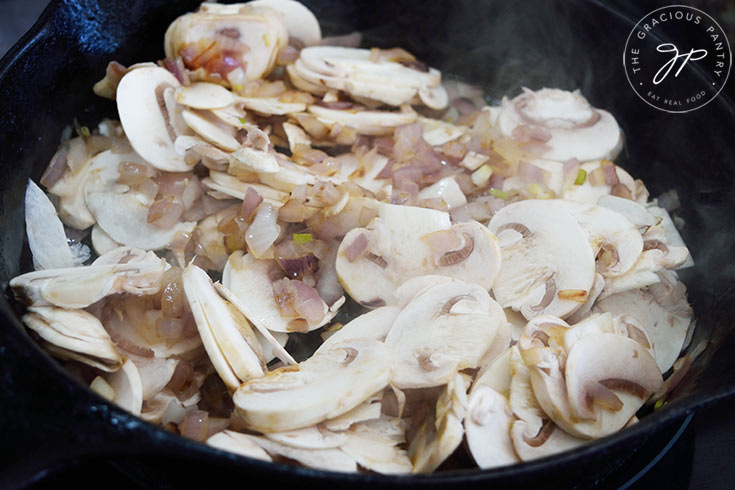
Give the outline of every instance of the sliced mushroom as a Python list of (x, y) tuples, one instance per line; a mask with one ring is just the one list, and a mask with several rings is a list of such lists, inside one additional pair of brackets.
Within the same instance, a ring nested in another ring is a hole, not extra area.
[(54, 206), (48, 197), (33, 181), (29, 179), (24, 199), (26, 231), (29, 247), (32, 254), (35, 270), (73, 267), (78, 264), (67, 242), (67, 238), (62, 223), (57, 214)]
[(505, 206), (494, 215), (487, 227), (499, 238), (503, 259), (502, 264), (493, 288), (496, 299), (504, 307), (511, 307), (530, 319), (541, 314), (550, 314), (563, 318), (571, 314), (586, 301), (595, 277), (594, 255), (586, 235), (582, 228), (561, 202), (554, 200), (524, 200)]
[(389, 111), (345, 109), (333, 109), (315, 105), (308, 106), (308, 112), (316, 116), (319, 121), (331, 128), (336, 125), (354, 129), (359, 133), (369, 135), (386, 135), (391, 134), (396, 127), (412, 123), (416, 120), (416, 113), (411, 111), (403, 111), (399, 112)]
[[(403, 281), (423, 275), (438, 274), (477, 284), (486, 289), (491, 287), (499, 269), (500, 255), (496, 239), (481, 224), (474, 222), (459, 223), (451, 226), (447, 213), (429, 209), (379, 203), (378, 216), (365, 228), (351, 229), (342, 241), (337, 255), (336, 266), (340, 281), (349, 295), (362, 304), (377, 305), (390, 303), (394, 291)], [(363, 240), (363, 235), (367, 241), (360, 251), (351, 246), (357, 240)]]
[(210, 437), (206, 442), (209, 445), (225, 451), (231, 452), (243, 456), (270, 462), (272, 459), (262, 447), (254, 442), (248, 435), (229, 430), (225, 430)]
[(667, 309), (662, 306), (649, 288), (632, 290), (611, 295), (598, 301), (594, 310), (609, 312), (615, 315), (627, 315), (637, 320), (637, 325), (632, 325), (636, 328), (643, 328), (652, 343), (655, 358), (661, 373), (669, 370), (681, 352), (691, 320), (691, 310), (687, 310), (688, 304), (686, 304), (685, 293), (682, 294), (684, 307)]
[(408, 453), (413, 466), (412, 473), (427, 473), (436, 469), (445, 459), (451, 455), (461, 442), (464, 434), (463, 421), (467, 412), (468, 401), (466, 393), (468, 383), (461, 374), (456, 374), (441, 392), (434, 408), (416, 430), (414, 435), (409, 442)]
[(126, 135), (136, 152), (151, 165), (160, 170), (178, 172), (190, 170), (193, 165), (187, 163), (181, 154), (176, 151), (174, 144), (177, 135), (173, 129), (163, 96), (165, 89), (175, 89), (181, 85), (176, 77), (164, 68), (156, 66), (141, 66), (126, 73), (118, 85), (116, 100), (121, 123)]
[(317, 424), (312, 426), (280, 432), (275, 432), (266, 434), (267, 438), (272, 440), (292, 447), (306, 449), (322, 449), (339, 448), (348, 440), (347, 434), (334, 432), (325, 428), (322, 424)]
[(178, 222), (166, 230), (148, 222), (149, 207), (151, 203), (139, 192), (117, 183), (120, 176), (119, 164), (125, 161), (125, 156), (115, 154), (108, 150), (94, 156), (89, 178), (84, 188), (86, 204), (100, 226), (112, 239), (119, 243), (148, 250), (156, 250), (166, 247), (178, 232), (191, 232), (197, 223), (191, 222)]
[(174, 93), (176, 102), (193, 109), (222, 109), (234, 103), (235, 99), (233, 94), (225, 88), (220, 85), (204, 82), (200, 82), (185, 86), (181, 86), (177, 87)]
[(619, 276), (624, 274), (633, 267), (643, 250), (643, 240), (635, 225), (622, 215), (605, 207), (562, 200), (560, 202), (577, 221), (586, 233), (596, 259), (596, 270), (604, 276)]
[(235, 391), (242, 381), (262, 376), (266, 371), (260, 345), (247, 320), (231, 305), (219, 296), (207, 274), (197, 266), (189, 265), (182, 274), (183, 285), (187, 300), (194, 316), (203, 343), (208, 355), (218, 373), (229, 389)]
[(318, 21), (312, 12), (300, 2), (293, 0), (255, 0), (247, 3), (250, 5), (257, 6), (264, 6), (273, 9), (282, 15), (290, 39), (296, 39), (307, 46), (315, 45), (319, 44), (321, 37), (321, 30)]
[(142, 392), (143, 394), (142, 384), (139, 371), (135, 365), (131, 360), (126, 360), (122, 366), (122, 368), (115, 372), (103, 375), (103, 377), (112, 389), (114, 393), (112, 401), (122, 408), (134, 415), (140, 415), (143, 401)]
[(422, 64), (407, 62), (403, 64), (385, 59), (372, 59), (370, 50), (362, 49), (324, 46), (304, 48), (289, 74), (307, 82), (311, 85), (345, 91), (354, 96), (376, 100), (391, 105), (397, 106), (414, 100), (417, 95), (421, 102), (434, 109), (443, 109), (447, 103), (446, 91), (440, 86), (441, 75), (438, 70), (426, 67)]
[(288, 34), (281, 15), (274, 10), (265, 6), (237, 4), (228, 8), (214, 8), (209, 5), (198, 12), (186, 14), (176, 19), (167, 29), (164, 42), (166, 56), (173, 59), (181, 56), (186, 67), (192, 70), (202, 68), (211, 75), (219, 76), (224, 82), (240, 84), (261, 78), (268, 74), (274, 66), (278, 53), (288, 44)]
[(92, 229), (91, 234), (91, 239), (94, 250), (99, 255), (105, 254), (120, 247), (120, 244), (110, 237), (99, 225), (95, 224)]
[(587, 442), (586, 440), (574, 437), (568, 434), (561, 429), (549, 419), (545, 419), (539, 429), (531, 428), (527, 422), (522, 420), (515, 421), (512, 425), (510, 434), (516, 453), (521, 461), (529, 461), (548, 456), (576, 448)]
[(401, 389), (431, 387), (449, 382), (459, 370), (477, 367), (480, 360), (492, 342), (503, 319), (490, 313), (500, 309), (490, 306), (494, 302), (483, 288), (473, 284), (452, 282), (438, 285), (423, 291), (411, 300), (397, 317), (385, 340), (386, 345), (391, 346), (396, 357), (392, 381), (393, 385)]
[(47, 342), (74, 355), (75, 359), (108, 372), (119, 370), (123, 363), (123, 359), (117, 350), (109, 335), (97, 318), (85, 311), (79, 309), (73, 310), (47, 306), (29, 307), (28, 312), (22, 318), (23, 322)]
[(470, 392), (470, 397), (475, 390), (482, 386), (488, 387), (501, 394), (509, 393), (511, 382), (511, 365), (510, 363), (511, 349), (507, 348), (491, 362), (482, 368), (478, 373), (472, 385)]
[(269, 439), (265, 437), (241, 434), (245, 437), (265, 450), (273, 456), (281, 456), (295, 461), (307, 467), (343, 472), (357, 472), (357, 465), (355, 459), (338, 448), (314, 449), (308, 449), (298, 448), (283, 444)]
[(334, 316), (344, 301), (344, 296), (330, 307), (320, 299), (322, 305), (323, 317), (317, 321), (310, 319), (282, 317), (270, 274), (280, 269), (275, 260), (257, 259), (250, 254), (244, 254), (240, 251), (236, 251), (231, 255), (226, 264), (223, 273), (222, 283), (239, 301), (239, 306), (246, 317), (256, 325), (258, 329), (265, 329), (277, 332), (310, 331), (327, 324)]
[(399, 474), (410, 473), (412, 468), (411, 462), (405, 449), (398, 446), (404, 442), (402, 425), (399, 419), (384, 420), (377, 419), (353, 425), (346, 433), (349, 439), (340, 447), (344, 452), (355, 458), (358, 464), (369, 470), (385, 474)]
[(307, 104), (300, 102), (284, 102), (278, 97), (238, 97), (237, 99), (246, 109), (254, 111), (261, 114), (272, 115), (283, 115), (302, 112), (306, 110)]
[(263, 197), (264, 201), (274, 206), (280, 206), (288, 200), (288, 194), (265, 185), (257, 183), (248, 183), (240, 181), (235, 177), (222, 172), (211, 171), (209, 178), (203, 179), (202, 183), (209, 188), (222, 192), (228, 196), (243, 200), (250, 187)]
[(47, 306), (51, 305), (69, 309), (84, 308), (109, 295), (125, 292), (138, 295), (151, 294), (159, 292), (161, 278), (168, 266), (164, 259), (158, 259), (151, 251), (152, 257), (121, 264), (90, 265), (65, 269), (52, 269), (32, 272), (13, 278), (9, 284), (18, 300), (30, 306)]
[(628, 200), (632, 200), (637, 196), (633, 194), (637, 188), (634, 180), (629, 173), (609, 160), (586, 161), (580, 166), (580, 170), (584, 171), (586, 176), (582, 185), (567, 181), (562, 193), (563, 199), (594, 204), (605, 196), (611, 195), (615, 192), (624, 195), (626, 190), (630, 195)]
[(228, 125), (215, 116), (207, 112), (188, 110), (184, 110), (182, 114), (185, 123), (195, 132), (200, 136), (214, 145), (226, 151), (234, 152), (241, 146), (239, 142), (235, 137), (236, 133), (235, 128)]
[(384, 388), (390, 380), (392, 357), (388, 348), (381, 342), (365, 339), (356, 339), (336, 344), (329, 350), (318, 353), (297, 366), (277, 369), (268, 373), (264, 377), (246, 382), (234, 393), (235, 415), (246, 427), (266, 433), (282, 431), (306, 427), (340, 415), (354, 408), (376, 392)]
[(260, 173), (273, 173), (278, 172), (280, 168), (275, 156), (264, 151), (260, 151), (249, 147), (242, 147), (230, 155), (230, 167)]
[(515, 452), (510, 436), (510, 428), (514, 419), (506, 398), (501, 394), (487, 386), (480, 386), (470, 394), (467, 414), (464, 423), (468, 446), (471, 454), (476, 463), (480, 468), (485, 469), (516, 463), (520, 460)]
[(417, 120), (422, 126), (422, 137), (430, 146), (439, 146), (451, 141), (455, 140), (466, 133), (466, 128), (437, 119), (433, 119), (419, 116)]
[(347, 340), (358, 338), (368, 338), (380, 341), (384, 341), (400, 312), (401, 308), (393, 306), (380, 307), (358, 316), (342, 327), (333, 334), (328, 337), (317, 350), (317, 352), (328, 349), (335, 344)]
[(593, 108), (578, 90), (573, 92), (544, 88), (535, 92), (524, 88), (523, 93), (509, 101), (505, 100), (502, 111), (498, 118), (498, 126), (505, 135), (512, 136), (517, 128), (525, 126), (544, 129), (550, 135), (549, 139), (543, 143), (549, 148), (540, 155), (544, 158), (559, 161), (566, 161), (573, 158), (583, 161), (605, 158), (614, 159), (622, 148), (622, 137), (620, 129), (614, 117), (607, 111)]

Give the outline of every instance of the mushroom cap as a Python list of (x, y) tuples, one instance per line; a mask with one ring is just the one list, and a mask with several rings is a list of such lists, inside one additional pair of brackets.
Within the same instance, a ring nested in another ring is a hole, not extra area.
[(565, 432), (557, 426), (550, 419), (545, 419), (543, 425), (537, 429), (524, 420), (517, 420), (512, 423), (510, 434), (516, 453), (521, 461), (529, 461), (555, 454), (575, 448), (587, 442), (585, 439), (580, 439), (570, 435)]
[(241, 382), (264, 374), (266, 369), (260, 345), (247, 320), (231, 305), (219, 296), (206, 272), (191, 263), (182, 273), (183, 288), (205, 349), (215, 368), (229, 390), (235, 390)]
[(164, 90), (168, 88), (177, 89), (181, 85), (174, 75), (164, 68), (153, 65), (140, 67), (129, 71), (123, 76), (117, 90), (116, 101), (121, 124), (130, 143), (137, 153), (151, 165), (160, 170), (177, 172), (190, 170), (192, 166), (186, 163), (183, 157), (174, 148), (175, 134), (170, 126), (168, 112), (162, 99)]
[(609, 112), (593, 108), (585, 98), (577, 91), (571, 92), (558, 89), (543, 88), (535, 92), (527, 89), (510, 101), (506, 101), (498, 119), (498, 125), (503, 133), (509, 137), (517, 127), (526, 125), (543, 127), (552, 137), (544, 144), (550, 148), (539, 156), (544, 158), (563, 162), (573, 158), (583, 161), (605, 158), (614, 159), (622, 147), (622, 134), (615, 119)]
[(353, 339), (333, 345), (330, 349), (318, 353), (294, 367), (279, 368), (260, 378), (244, 382), (233, 396), (235, 415), (246, 427), (265, 433), (282, 431), (306, 427), (340, 415), (354, 408), (376, 392), (384, 388), (390, 380), (393, 355), (388, 347), (381, 342), (367, 339)]
[(266, 461), (272, 461), (272, 458), (257, 444), (250, 439), (248, 435), (229, 430), (226, 430), (213, 435), (207, 439), (206, 444), (222, 450), (231, 452), (243, 456)]
[(480, 386), (470, 394), (467, 415), (464, 421), (465, 434), (470, 452), (477, 465), (482, 469), (493, 468), (519, 462), (510, 435), (510, 429), (514, 418), (508, 404), (508, 400), (501, 394), (487, 386)]
[(591, 246), (583, 229), (562, 203), (556, 200), (524, 200), (504, 206), (492, 218), (487, 227), (499, 238), (503, 258), (499, 273), (493, 285), (493, 291), (498, 302), (504, 307), (511, 307), (530, 319), (541, 314), (550, 314), (563, 318), (571, 314), (585, 302), (594, 280), (595, 272), (595, 262)]
[(143, 387), (139, 371), (133, 362), (128, 359), (123, 364), (121, 369), (103, 376), (106, 381), (114, 391), (114, 397), (112, 401), (125, 410), (135, 415), (140, 415), (143, 401)]
[[(390, 302), (397, 287), (409, 279), (425, 275), (437, 274), (477, 284), (486, 289), (491, 287), (499, 270), (500, 260), (500, 250), (495, 237), (477, 222), (458, 223), (452, 226), (447, 213), (430, 209), (378, 203), (378, 216), (365, 228), (355, 228), (348, 232), (339, 247), (336, 263), (337, 273), (341, 283), (352, 298), (364, 305), (381, 305)], [(367, 246), (351, 261), (348, 249), (356, 240), (366, 240)], [(448, 234), (435, 241), (430, 235), (436, 231)]]
[(120, 176), (119, 167), (122, 162), (141, 160), (130, 154), (115, 154), (109, 149), (93, 157), (89, 178), (84, 189), (86, 204), (102, 229), (116, 242), (126, 245), (148, 250), (156, 250), (166, 247), (178, 232), (191, 232), (195, 226), (196, 222), (178, 222), (166, 230), (148, 222), (149, 202), (138, 192), (117, 183)]
[(71, 267), (76, 265), (61, 221), (57, 215), (55, 207), (48, 197), (30, 178), (27, 184), (24, 203), (25, 213), (26, 232), (29, 246), (32, 254), (35, 269), (49, 269)]
[(312, 12), (300, 2), (293, 0), (253, 0), (248, 4), (256, 6), (264, 6), (272, 9), (281, 14), (290, 39), (296, 38), (307, 46), (316, 45), (321, 41), (321, 31), (318, 20)]
[(459, 282), (449, 282), (427, 289), (415, 296), (403, 309), (397, 317), (385, 340), (386, 345), (391, 346), (397, 360), (394, 365), (392, 383), (399, 388), (421, 388), (441, 385), (451, 380), (460, 369), (475, 368), (492, 342), (503, 319), (491, 314), (493, 301), (485, 290), (477, 285)]

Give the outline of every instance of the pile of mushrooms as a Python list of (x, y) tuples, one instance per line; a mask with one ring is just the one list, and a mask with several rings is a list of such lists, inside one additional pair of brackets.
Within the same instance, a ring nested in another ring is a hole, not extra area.
[(615, 117), (591, 105), (580, 93), (554, 89), (528, 90), (498, 106), (486, 106), (476, 87), (450, 80), (403, 49), (363, 49), (322, 36), (318, 21), (306, 7), (292, 0), (258, 0), (232, 5), (207, 4), (173, 22), (165, 35), (166, 59), (125, 67), (113, 61), (94, 91), (117, 102), (119, 121), (104, 120), (94, 131), (80, 126), (61, 146), (40, 181), (46, 192), (29, 180), (25, 203), (28, 241), (35, 270), (14, 278), (9, 285), (25, 308), (24, 323), (45, 348), (93, 390), (131, 413), (176, 433), (245, 456), (331, 470), (390, 473), (432, 472), (465, 448), (482, 469), (548, 456), (604, 437), (635, 423), (644, 404), (661, 405), (703, 345), (689, 349), (694, 316), (675, 270), (693, 264), (670, 214), (650, 198), (644, 184), (613, 162), (623, 143)]

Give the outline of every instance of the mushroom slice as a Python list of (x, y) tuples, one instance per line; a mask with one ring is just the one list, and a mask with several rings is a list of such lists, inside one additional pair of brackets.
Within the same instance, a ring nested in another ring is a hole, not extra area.
[(232, 152), (237, 150), (241, 146), (235, 137), (236, 132), (234, 128), (226, 124), (213, 115), (205, 112), (189, 110), (184, 110), (182, 114), (184, 120), (191, 129), (206, 140), (224, 150)]
[[(511, 353), (511, 348), (507, 348), (491, 362), (482, 368), (478, 373), (473, 383), (469, 394), (471, 397), (475, 390), (483, 386), (491, 388), (495, 391), (502, 394), (508, 393), (511, 388), (511, 365), (510, 361)], [(496, 339), (500, 335), (496, 334)]]
[(175, 99), (177, 103), (195, 109), (222, 109), (234, 103), (235, 99), (234, 95), (225, 88), (220, 85), (206, 82), (200, 82), (185, 86), (180, 86), (175, 89)]
[[(229, 258), (223, 270), (222, 283), (239, 301), (239, 307), (245, 316), (256, 325), (258, 329), (265, 329), (277, 332), (311, 331), (328, 323), (334, 316), (339, 308), (344, 302), (344, 297), (340, 298), (330, 307), (319, 298), (323, 315), (320, 320), (316, 321), (312, 318), (290, 317), (282, 316), (271, 275), (279, 269), (275, 260), (259, 259), (250, 254), (244, 254), (240, 251), (236, 251)], [(287, 287), (280, 299), (287, 302), (299, 299), (286, 296), (291, 292)], [(316, 297), (309, 300), (316, 302)]]
[(529, 461), (548, 456), (579, 447), (586, 442), (586, 440), (574, 437), (561, 430), (554, 422), (545, 418), (540, 428), (532, 428), (526, 421), (518, 420), (512, 423), (510, 435), (516, 453), (521, 461)]
[(417, 429), (415, 434), (409, 442), (408, 453), (413, 466), (412, 473), (428, 473), (433, 471), (448, 457), (452, 454), (462, 441), (464, 433), (463, 423), (467, 410), (468, 403), (466, 391), (468, 383), (461, 374), (456, 374), (444, 388), (438, 398), (435, 408)]
[(241, 103), (246, 109), (254, 111), (261, 114), (272, 115), (283, 115), (302, 112), (306, 110), (307, 104), (299, 102), (283, 102), (277, 97), (238, 97), (237, 101)]
[(290, 39), (296, 39), (307, 46), (318, 45), (321, 40), (321, 31), (318, 20), (310, 10), (300, 2), (293, 0), (255, 0), (247, 3), (250, 5), (257, 6), (264, 6), (274, 10), (282, 15)]
[(249, 147), (241, 147), (230, 155), (230, 167), (258, 173), (273, 173), (278, 172), (280, 168), (275, 156), (264, 151), (260, 151)]
[(301, 145), (311, 147), (311, 140), (304, 130), (300, 127), (292, 123), (284, 122), (283, 125), (283, 129), (287, 137), (289, 148), (293, 154), (298, 145)]
[(202, 183), (211, 189), (222, 192), (228, 196), (243, 200), (250, 187), (263, 197), (264, 201), (274, 206), (280, 207), (289, 197), (288, 193), (277, 190), (263, 184), (242, 182), (235, 177), (222, 172), (210, 171), (210, 177), (203, 179)]
[(596, 270), (604, 276), (619, 276), (624, 274), (633, 267), (643, 250), (643, 240), (636, 226), (621, 214), (604, 207), (591, 204), (585, 204), (561, 200), (560, 202), (577, 221), (586, 233), (596, 259)]
[[(607, 296), (596, 303), (595, 310), (609, 312), (615, 316), (624, 315), (632, 317), (638, 322), (630, 322), (634, 328), (643, 328), (651, 342), (658, 367), (662, 373), (668, 371), (681, 352), (691, 320), (691, 311), (686, 303), (685, 290), (681, 282), (675, 282), (675, 286), (671, 287), (666, 283), (644, 289), (632, 290)], [(671, 292), (662, 296), (677, 295), (675, 288), (679, 290), (678, 294), (683, 300), (684, 308), (671, 307), (667, 308), (663, 307), (651, 290), (668, 288)]]
[(71, 249), (68, 244), (63, 225), (57, 214), (54, 206), (48, 197), (33, 181), (29, 179), (25, 195), (25, 221), (29, 247), (32, 253), (35, 270), (71, 267), (77, 265)]
[(399, 389), (437, 386), (449, 382), (459, 370), (476, 367), (492, 341), (503, 319), (490, 314), (493, 301), (484, 289), (474, 284), (452, 282), (435, 286), (424, 291), (412, 299), (399, 314), (385, 340), (386, 345), (391, 346), (396, 357), (392, 382)]
[(117, 90), (116, 100), (121, 123), (128, 139), (136, 152), (151, 165), (160, 170), (176, 172), (189, 171), (193, 165), (188, 164), (180, 153), (175, 150), (174, 143), (176, 138), (164, 100), (164, 90), (171, 88), (176, 89), (181, 85), (174, 75), (164, 68), (154, 66), (143, 66), (128, 71), (121, 80)]
[[(665, 266), (670, 269), (682, 269), (694, 266), (694, 262), (682, 238), (669, 214), (665, 209), (655, 206), (649, 206), (646, 210), (658, 220), (658, 224), (663, 232), (668, 257)], [(649, 242), (648, 247), (656, 247), (657, 245)], [(683, 261), (680, 257), (686, 257)], [(648, 238), (644, 234), (644, 239)], [(655, 240), (655, 237), (650, 238)]]
[(51, 305), (69, 309), (85, 308), (105, 297), (113, 294), (126, 292), (138, 295), (152, 294), (159, 291), (161, 278), (167, 267), (165, 260), (156, 258), (155, 260), (135, 261), (123, 264), (95, 265), (61, 269), (51, 269), (32, 272), (13, 278), (9, 284), (18, 300), (30, 306), (47, 306)]
[(120, 247), (120, 244), (113, 239), (97, 224), (95, 224), (92, 229), (91, 234), (91, 239), (94, 250), (99, 256), (107, 253)]
[(332, 109), (316, 105), (312, 105), (308, 107), (308, 112), (316, 116), (319, 121), (330, 127), (338, 124), (344, 127), (353, 128), (359, 133), (369, 135), (386, 135), (391, 134), (396, 127), (412, 123), (416, 120), (416, 113), (412, 111), (403, 111), (399, 112), (389, 111), (347, 109)]
[(218, 373), (229, 389), (235, 391), (242, 381), (262, 376), (266, 371), (260, 345), (247, 320), (231, 305), (220, 297), (216, 291), (209, 276), (201, 269), (194, 265), (188, 265), (182, 275), (183, 285), (187, 300), (194, 316), (205, 349)]
[(362, 314), (352, 320), (326, 339), (316, 352), (322, 351), (328, 349), (333, 345), (340, 342), (357, 338), (368, 338), (380, 341), (384, 341), (400, 312), (401, 308), (394, 306), (383, 306)]
[(519, 461), (514, 449), (510, 436), (510, 428), (514, 419), (506, 398), (501, 394), (487, 386), (480, 386), (469, 396), (469, 403), (464, 425), (468, 445), (471, 455), (480, 468), (486, 469), (515, 463)]
[(369, 470), (385, 474), (402, 474), (411, 472), (412, 466), (405, 449), (397, 446), (405, 441), (400, 419), (377, 419), (353, 425), (346, 433), (347, 441), (340, 447), (345, 453), (355, 458), (358, 464)]
[(284, 457), (295, 461), (307, 467), (316, 468), (326, 470), (344, 472), (357, 472), (357, 465), (354, 458), (338, 448), (314, 449), (308, 449), (298, 448), (287, 445), (271, 440), (266, 437), (248, 435), (242, 434), (253, 442), (258, 445), (272, 455)]
[(290, 430), (309, 426), (340, 415), (354, 408), (373, 394), (387, 386), (391, 374), (392, 356), (388, 347), (377, 341), (366, 339), (355, 339), (333, 345), (331, 349), (318, 353), (296, 366), (277, 369), (268, 373), (264, 377), (245, 382), (234, 394), (235, 416), (248, 428), (266, 433)]
[(334, 432), (327, 429), (321, 424), (317, 424), (312, 426), (285, 431), (265, 434), (267, 438), (280, 443), (297, 448), (308, 449), (321, 449), (338, 448), (344, 444), (348, 438), (347, 434)]
[(530, 319), (541, 314), (550, 314), (563, 318), (571, 314), (586, 301), (595, 277), (595, 266), (594, 255), (584, 230), (567, 210), (565, 205), (555, 200), (524, 200), (505, 206), (493, 216), (488, 227), (499, 239), (503, 258), (499, 273), (493, 285), (493, 291), (498, 302), (504, 307), (511, 307)]
[(143, 389), (139, 371), (135, 365), (131, 360), (126, 360), (120, 369), (116, 372), (103, 375), (103, 377), (112, 389), (114, 393), (112, 401), (122, 408), (134, 415), (140, 415), (143, 401)]
[(401, 63), (384, 58), (376, 57), (370, 50), (364, 49), (324, 46), (306, 48), (301, 51), (299, 59), (293, 64), (293, 71), (298, 77), (314, 85), (345, 91), (354, 96), (368, 98), (395, 106), (414, 101), (416, 96), (431, 109), (441, 109), (447, 106), (447, 93), (441, 85), (441, 72), (413, 60), (407, 60)]
[(497, 241), (483, 226), (475, 222), (458, 223), (452, 227), (447, 213), (429, 209), (378, 203), (378, 216), (365, 228), (356, 228), (348, 232), (340, 245), (336, 262), (337, 274), (346, 291), (357, 301), (364, 305), (379, 306), (390, 302), (396, 288), (406, 280), (424, 275), (437, 274), (480, 285), (487, 290), (491, 287), (499, 269), (500, 255)]
[(89, 177), (84, 188), (85, 199), (87, 206), (96, 219), (101, 228), (114, 240), (119, 243), (148, 250), (156, 250), (166, 247), (178, 232), (190, 232), (195, 228), (196, 222), (179, 222), (167, 229), (161, 228), (148, 222), (149, 207), (151, 203), (139, 192), (117, 183), (120, 176), (119, 164), (126, 161), (124, 155), (117, 155), (108, 150), (94, 157)]
[(596, 203), (603, 197), (615, 193), (624, 194), (632, 200), (637, 197), (634, 192), (637, 188), (634, 180), (629, 173), (609, 160), (597, 160), (583, 163), (579, 168), (587, 173), (583, 184), (567, 183), (560, 196), (565, 199), (579, 202)]
[(119, 370), (123, 363), (123, 359), (118, 352), (109, 335), (97, 318), (85, 311), (79, 309), (71, 310), (48, 306), (28, 307), (28, 312), (22, 318), (23, 322), (32, 330), (38, 333), (41, 338), (60, 349), (76, 354), (75, 359), (108, 372)]
[(503, 108), (498, 118), (498, 125), (505, 136), (513, 136), (515, 132), (524, 127), (538, 128), (548, 134), (548, 140), (544, 142), (548, 149), (539, 156), (544, 158), (563, 162), (573, 158), (584, 161), (606, 158), (614, 159), (622, 148), (622, 134), (614, 117), (607, 111), (593, 108), (578, 90), (573, 92), (544, 88), (535, 92), (525, 88), (522, 93), (510, 101), (504, 100)]
[(272, 459), (264, 449), (253, 441), (250, 436), (229, 430), (225, 430), (214, 435), (207, 439), (206, 444), (217, 448), (226, 451), (252, 458), (270, 462)]
[(274, 10), (265, 6), (236, 4), (227, 9), (203, 8), (198, 12), (186, 14), (176, 19), (168, 28), (165, 35), (164, 44), (166, 56), (174, 59), (181, 55), (186, 67), (191, 70), (202, 68), (211, 74), (216, 74), (227, 82), (239, 84), (266, 76), (274, 66), (279, 51), (287, 46), (288, 34), (281, 15)]

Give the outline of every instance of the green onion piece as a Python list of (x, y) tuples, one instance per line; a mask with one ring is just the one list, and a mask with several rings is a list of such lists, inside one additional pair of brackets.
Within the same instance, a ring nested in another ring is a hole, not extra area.
[(585, 170), (580, 168), (574, 182), (574, 185), (581, 185), (585, 183), (587, 173)]
[(237, 119), (241, 122), (239, 123), (246, 124), (247, 121), (246, 121), (245, 117), (241, 117)]
[(242, 91), (244, 87), (243, 86), (243, 85), (238, 84), (234, 86), (235, 90), (238, 91)]
[(664, 404), (665, 402), (665, 398), (660, 398), (662, 399), (657, 400), (654, 405), (654, 409), (655, 411), (660, 409)]
[(492, 188), (488, 191), (491, 196), (505, 200), (507, 200), (509, 196), (507, 192), (498, 189)]
[(293, 240), (295, 244), (304, 244), (309, 243), (313, 241), (313, 237), (311, 233), (294, 233), (293, 236)]
[(90, 136), (91, 133), (88, 127), (84, 126), (82, 126), (79, 131), (81, 136), (86, 137)]

